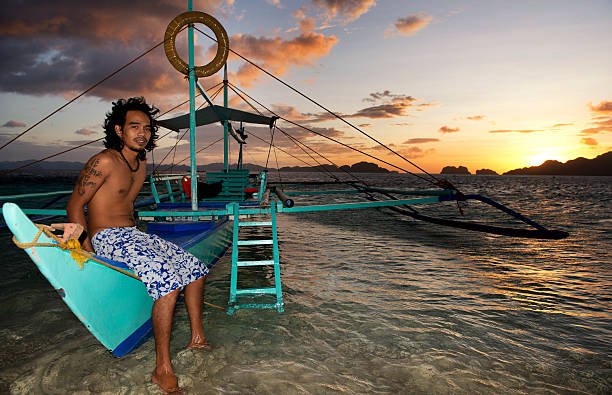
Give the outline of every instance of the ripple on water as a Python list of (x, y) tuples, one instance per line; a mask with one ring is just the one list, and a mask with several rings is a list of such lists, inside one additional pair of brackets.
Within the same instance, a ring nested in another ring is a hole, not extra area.
[[(204, 308), (205, 331), (214, 348), (210, 351), (184, 350), (190, 335), (184, 304), (177, 307), (171, 346), (172, 356), (180, 384), (199, 394), (246, 393), (611, 393), (612, 383), (612, 307), (612, 285), (609, 219), (610, 202), (602, 202), (600, 196), (610, 196), (611, 182), (556, 178), (459, 177), (451, 180), (462, 188), (468, 185), (555, 228), (568, 228), (572, 234), (567, 240), (545, 242), (472, 234), (408, 220), (376, 210), (320, 215), (278, 216), (285, 312), (239, 310), (232, 318), (215, 308)], [(10, 262), (4, 287), (0, 288), (0, 313), (4, 316), (0, 330), (0, 392), (25, 393), (160, 393), (149, 380), (156, 361), (152, 340), (125, 358), (117, 359), (104, 351), (36, 272), (15, 274), (13, 269), (30, 261)], [(206, 301), (224, 306), (228, 296), (230, 257), (223, 257), (207, 279)], [(272, 272), (264, 270), (245, 273), (246, 282), (270, 284)], [(406, 181), (401, 175), (390, 175), (370, 180), (397, 186)], [(486, 219), (486, 211), (473, 204), (466, 211)], [(455, 215), (456, 206), (446, 205), (444, 215)], [(262, 257), (266, 251), (254, 248), (254, 255)]]

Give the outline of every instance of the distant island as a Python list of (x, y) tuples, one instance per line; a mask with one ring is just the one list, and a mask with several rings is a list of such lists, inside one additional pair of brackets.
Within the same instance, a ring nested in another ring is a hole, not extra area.
[[(506, 172), (502, 175), (573, 175), (596, 176), (612, 176), (612, 150), (592, 159), (588, 159), (581, 157), (562, 163), (555, 160), (549, 160), (538, 166), (525, 167)], [(58, 161), (48, 161), (26, 167), (8, 175), (0, 177), (2, 181), (11, 181), (23, 176), (44, 178), (45, 177), (64, 177), (68, 179), (75, 179), (85, 164), (80, 162)], [(279, 168), (283, 172), (319, 172), (323, 170), (329, 172), (374, 173), (397, 173), (380, 167), (376, 164), (362, 161), (351, 165), (338, 166), (327, 164), (323, 164), (319, 166), (288, 166)], [(185, 165), (172, 166), (168, 164), (162, 164), (158, 170), (163, 173), (189, 173), (189, 167)], [(445, 166), (439, 174), (451, 174), (470, 175), (468, 168), (464, 166)], [(0, 161), (0, 172), (17, 168), (35, 160), (26, 160), (24, 161)], [(223, 169), (223, 163), (212, 163), (204, 165), (199, 165), (197, 169), (199, 172), (208, 171), (219, 171)], [(495, 171), (488, 169), (480, 169), (475, 171), (475, 175), (498, 175)], [(254, 164), (246, 164), (243, 166), (253, 172), (259, 172), (265, 168)], [(152, 172), (154, 164), (148, 163), (147, 172)]]
[[(505, 172), (503, 175), (571, 175), (594, 176), (612, 176), (612, 150), (592, 159), (588, 159), (581, 157), (562, 163), (555, 160), (548, 160), (538, 166), (526, 167)], [(467, 175), (471, 174), (465, 166), (445, 166), (442, 170), (440, 174), (460, 174)], [(481, 175), (498, 175), (495, 171), (488, 169), (480, 169), (474, 174)]]
[(465, 166), (457, 166), (459, 167), (451, 166), (445, 166), (442, 170), (440, 174), (463, 174), (467, 175), (471, 174)]
[(502, 174), (506, 175), (573, 175), (596, 176), (612, 176), (612, 150), (592, 159), (588, 159), (581, 157), (562, 163), (555, 160), (547, 160), (541, 165), (512, 170)]
[[(464, 166), (457, 166), (459, 167), (451, 166), (445, 166), (442, 170), (440, 174), (460, 174), (469, 175), (471, 174), (468, 169)], [(497, 175), (499, 174), (494, 171), (489, 169), (479, 169), (478, 171), (477, 169), (475, 174), (480, 175)]]
[(338, 167), (334, 165), (323, 164), (319, 166), (305, 167), (298, 166), (288, 167), (281, 167), (279, 171), (288, 172), (317, 172), (323, 170), (331, 172), (340, 172), (363, 173), (390, 173), (390, 171), (386, 169), (380, 167), (376, 164), (362, 161), (354, 164), (350, 166), (346, 165)]
[[(52, 176), (57, 177), (76, 178), (85, 164), (80, 162), (58, 161), (48, 161), (29, 166), (10, 174), (10, 179), (21, 176), (38, 177)], [(359, 162), (352, 165), (344, 165), (339, 167), (334, 165), (324, 164), (319, 166), (305, 167), (298, 166), (286, 167), (281, 167), (279, 171), (288, 172), (319, 172), (323, 170), (330, 172), (374, 173), (390, 173), (390, 171), (380, 167), (374, 163), (364, 162)], [(15, 169), (34, 161), (33, 159), (22, 161), (0, 161), (0, 172)], [(179, 173), (186, 173), (190, 171), (189, 167), (185, 165), (180, 165), (172, 166), (169, 164), (162, 164), (157, 171), (164, 173), (168, 172)], [(204, 165), (198, 165), (197, 171), (201, 172), (208, 171), (219, 171), (223, 169), (223, 163), (212, 163)], [(243, 166), (253, 172), (258, 172), (266, 168), (259, 165), (251, 164), (246, 164)], [(150, 163), (147, 166), (147, 172), (150, 173), (159, 165)]]
[(477, 169), (475, 174), (480, 175), (498, 175), (498, 173), (492, 170), (488, 169), (479, 169), (478, 171)]

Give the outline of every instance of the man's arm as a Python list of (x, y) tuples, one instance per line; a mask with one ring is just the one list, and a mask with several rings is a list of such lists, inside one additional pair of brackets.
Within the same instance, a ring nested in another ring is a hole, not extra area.
[(110, 158), (103, 152), (92, 157), (81, 171), (73, 192), (67, 206), (67, 215), (70, 222), (81, 224), (87, 233), (87, 236), (83, 243), (83, 248), (93, 253), (93, 251), (88, 230), (84, 208), (94, 196), (104, 182), (108, 174), (110, 167)]

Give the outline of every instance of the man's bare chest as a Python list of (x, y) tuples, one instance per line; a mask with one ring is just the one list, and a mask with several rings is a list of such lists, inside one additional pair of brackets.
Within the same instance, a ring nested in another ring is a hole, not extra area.
[(107, 193), (117, 198), (130, 198), (135, 199), (142, 187), (144, 182), (144, 174), (125, 173), (121, 174), (115, 174), (110, 176), (106, 181), (104, 186)]

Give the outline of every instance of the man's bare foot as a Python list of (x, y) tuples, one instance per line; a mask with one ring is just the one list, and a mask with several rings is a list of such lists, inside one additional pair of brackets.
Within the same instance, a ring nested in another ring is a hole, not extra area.
[(187, 347), (187, 349), (194, 349), (194, 350), (198, 349), (211, 350), (212, 348), (209, 342), (206, 339), (195, 341), (193, 339)]
[(152, 372), (152, 382), (158, 385), (162, 391), (166, 394), (185, 394), (186, 392), (184, 389), (178, 386), (178, 381), (175, 375), (171, 371), (167, 371), (159, 373), (157, 369)]

